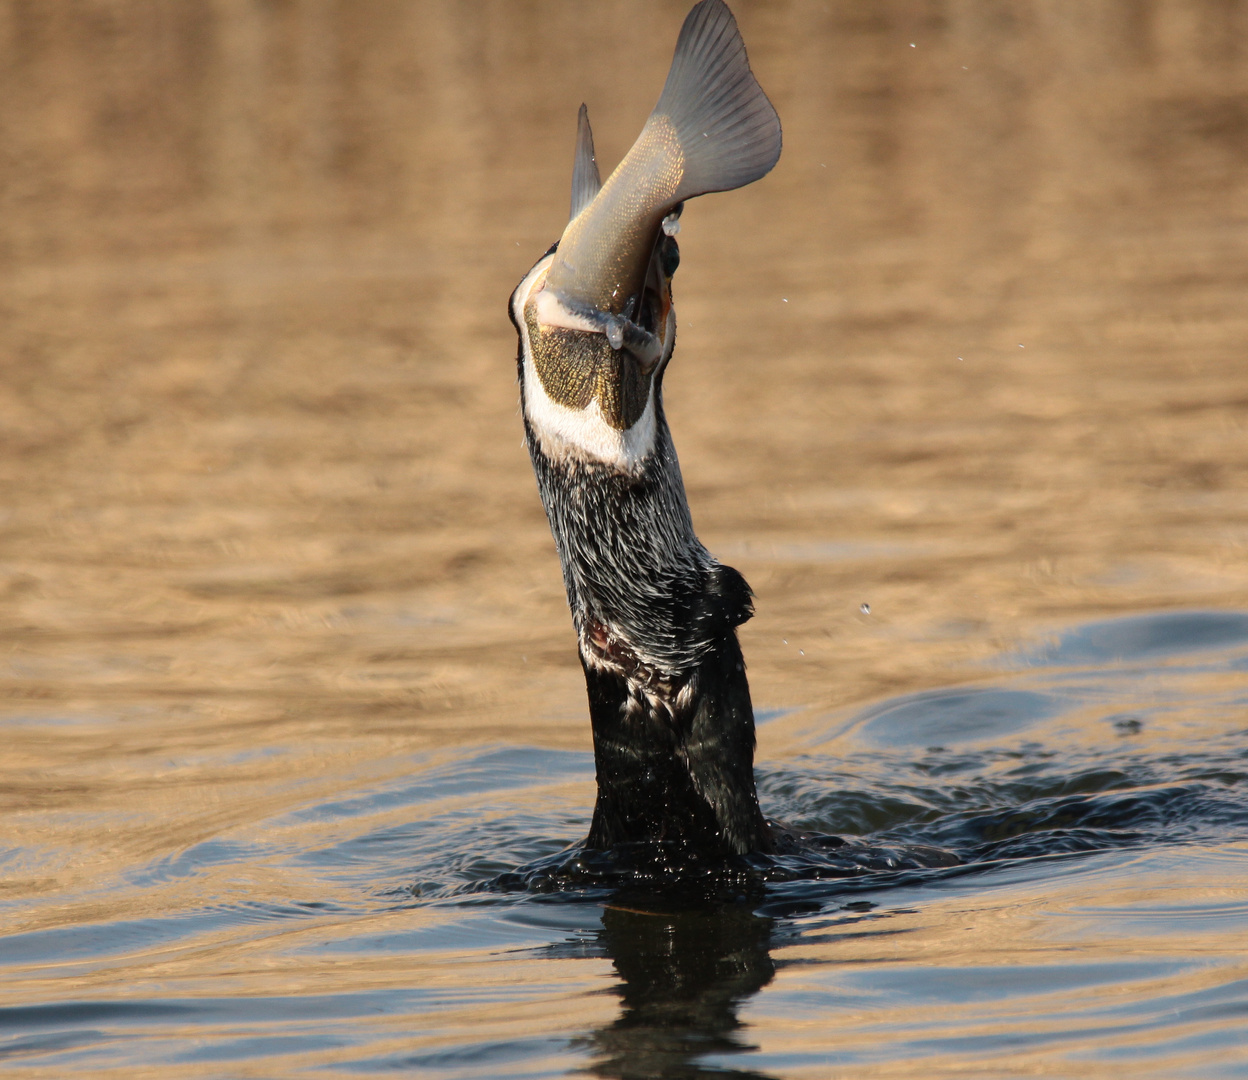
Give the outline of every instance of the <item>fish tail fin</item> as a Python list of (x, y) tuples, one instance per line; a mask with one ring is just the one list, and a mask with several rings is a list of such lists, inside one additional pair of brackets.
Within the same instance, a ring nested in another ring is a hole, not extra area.
[(573, 171), (571, 195), (570, 220), (576, 218), (593, 199), (601, 188), (602, 183), (597, 165), (592, 134), (586, 105), (582, 102), (578, 116), (578, 129)]
[(780, 156), (782, 139), (778, 115), (750, 70), (745, 47), (733, 16), (723, 0), (703, 0), (691, 10), (681, 30), (669, 74), (654, 114), (666, 116), (677, 133), (684, 161), (684, 172), (677, 194), (682, 199), (709, 192), (729, 190), (749, 184), (769, 172)]

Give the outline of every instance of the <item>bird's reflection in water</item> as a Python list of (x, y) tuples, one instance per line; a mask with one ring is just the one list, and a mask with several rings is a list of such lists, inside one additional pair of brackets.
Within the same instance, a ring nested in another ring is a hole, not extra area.
[(776, 969), (770, 954), (773, 921), (741, 905), (685, 910), (663, 910), (639, 906), (609, 906), (604, 913), (599, 942), (619, 973), (622, 1013), (613, 1023), (594, 1032), (582, 1043), (594, 1054), (591, 1075), (632, 1080), (645, 1078), (724, 1077), (763, 1079), (765, 1075), (751, 1070), (716, 1067), (698, 1061), (705, 1056), (732, 1054), (752, 1049), (740, 1036), (742, 1025), (736, 1014), (741, 1003), (770, 982)]

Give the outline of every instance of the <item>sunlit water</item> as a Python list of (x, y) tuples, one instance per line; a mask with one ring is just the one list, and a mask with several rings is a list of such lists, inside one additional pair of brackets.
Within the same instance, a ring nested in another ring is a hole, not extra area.
[(741, 629), (759, 720), (758, 776), (765, 812), (793, 825), (887, 845), (934, 844), (960, 855), (958, 868), (826, 874), (781, 859), (710, 904), (547, 871), (586, 833), (594, 797), (588, 715), (557, 563), (521, 441), (506, 295), (563, 224), (577, 106), (588, 101), (602, 163), (614, 163), (653, 104), (685, 5), (583, 3), (377, 4), (232, 0), (66, 5), (0, 2), (0, 1071), (26, 1075), (555, 1077), (1248, 1076), (1248, 281), (1248, 8), (1230, 0), (735, 4), (757, 73), (785, 123), (784, 157), (759, 185), (688, 205), (675, 293), (681, 334), (665, 394), (699, 535), (755, 587), (757, 616)]
[[(1247, 1065), (1248, 927), (1248, 614), (1182, 613), (1108, 621), (1075, 629), (973, 685), (907, 696), (849, 714), (772, 717), (765, 725), (792, 725), (795, 751), (761, 766), (764, 805), (794, 823), (874, 840), (945, 844), (966, 861), (955, 869), (866, 874), (847, 880), (771, 882), (764, 896), (722, 905), (649, 904), (589, 886), (549, 895), (504, 890), (498, 875), (570, 844), (588, 829), (591, 756), (512, 744), (407, 761), (405, 778), (306, 803), (144, 863), (63, 901), (118, 910), (6, 938), (0, 949), (10, 987), (29, 1001), (0, 1011), (7, 1061), (65, 1076), (84, 1065), (176, 1075), (286, 1075), (312, 1067), (318, 1076), (406, 1070), (446, 1076), (551, 1076), (582, 1068), (602, 1076), (823, 1075), (886, 1063), (921, 1063), (926, 1076), (1035, 1067), (1060, 1075), (1242, 1075)], [(7, 853), (26, 867), (55, 854), (26, 848)], [(264, 900), (221, 894), (262, 879)], [(139, 894), (149, 914), (131, 919), (124, 909)]]

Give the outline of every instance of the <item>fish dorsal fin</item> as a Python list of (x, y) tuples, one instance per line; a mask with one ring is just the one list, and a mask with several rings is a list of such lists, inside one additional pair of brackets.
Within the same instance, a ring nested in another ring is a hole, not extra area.
[(593, 138), (586, 105), (582, 102), (578, 116), (578, 129), (573, 171), (571, 195), (570, 220), (575, 219), (594, 198), (601, 188), (602, 184), (596, 161)]
[(723, 0), (703, 0), (691, 10), (682, 27), (667, 80), (653, 115), (666, 117), (675, 130), (684, 159), (684, 172), (678, 193), (681, 200), (713, 191), (726, 191), (749, 184), (769, 172), (780, 156), (782, 141), (779, 117), (749, 68), (745, 47), (733, 16)]

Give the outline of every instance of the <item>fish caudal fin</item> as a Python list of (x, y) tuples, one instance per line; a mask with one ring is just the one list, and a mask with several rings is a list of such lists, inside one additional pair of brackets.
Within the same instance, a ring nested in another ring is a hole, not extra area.
[(592, 132), (588, 118), (587, 108), (584, 102), (580, 107), (578, 118), (578, 129), (573, 171), (571, 195), (570, 220), (575, 219), (594, 198), (601, 188), (602, 184), (596, 161)]
[(723, 0), (703, 0), (691, 10), (681, 30), (669, 74), (653, 116), (666, 116), (677, 134), (683, 158), (683, 174), (677, 194), (681, 200), (705, 193), (731, 190), (753, 182), (769, 172), (780, 156), (782, 139), (778, 115), (750, 70), (745, 47), (733, 16)]

